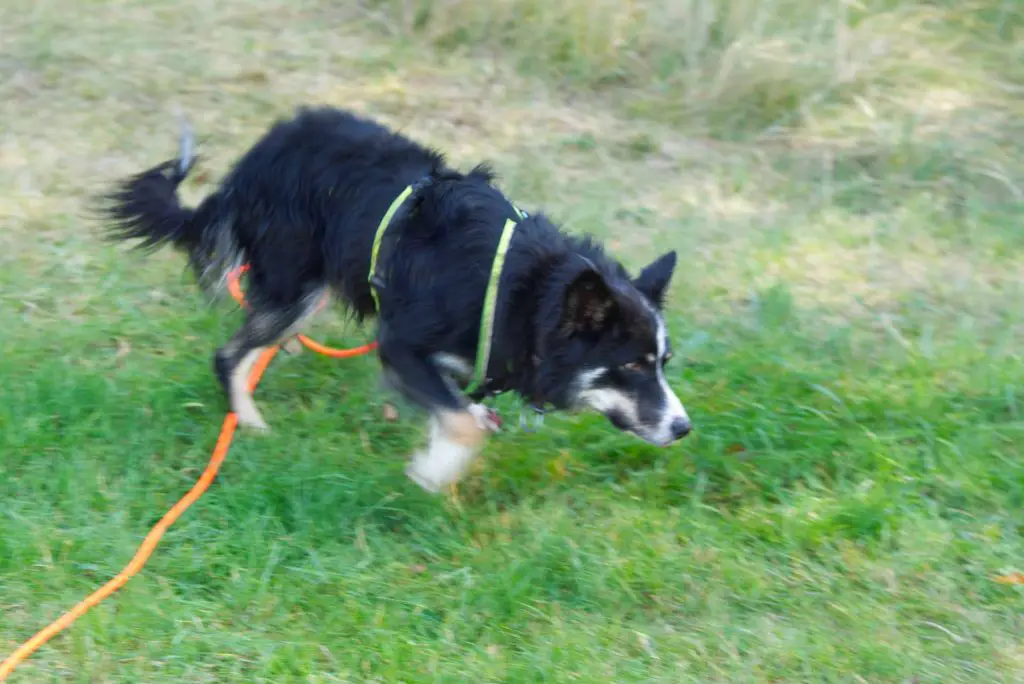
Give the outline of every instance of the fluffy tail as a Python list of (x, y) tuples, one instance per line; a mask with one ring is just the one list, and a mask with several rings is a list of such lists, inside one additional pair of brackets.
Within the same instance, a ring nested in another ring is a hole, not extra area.
[(197, 209), (182, 206), (176, 191), (188, 175), (195, 163), (193, 131), (183, 119), (178, 158), (161, 164), (124, 180), (102, 198), (98, 213), (108, 224), (108, 238), (120, 241), (137, 241), (137, 248), (153, 252), (168, 243), (186, 252), (198, 280), (205, 286), (212, 271), (216, 270), (218, 279), (227, 268), (240, 258), (229, 223), (216, 220), (216, 196), (209, 198)]
[(179, 158), (161, 164), (127, 179), (119, 184), (113, 191), (103, 197), (102, 216), (110, 222), (108, 234), (113, 239), (127, 241), (139, 241), (138, 247), (148, 250), (155, 250), (168, 243), (191, 252), (200, 245), (203, 228), (194, 221), (195, 212), (180, 205), (177, 189), (187, 176), (194, 163), (194, 140), (190, 128), (183, 126), (180, 142)]

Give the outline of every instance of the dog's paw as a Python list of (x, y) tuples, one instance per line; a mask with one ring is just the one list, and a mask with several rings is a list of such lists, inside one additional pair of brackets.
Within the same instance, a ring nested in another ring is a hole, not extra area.
[(266, 433), (271, 430), (260, 414), (255, 408), (247, 408), (241, 410), (236, 413), (238, 425), (244, 429), (260, 433)]
[(290, 355), (296, 355), (302, 353), (304, 349), (304, 346), (297, 336), (291, 338), (284, 342), (281, 346), (284, 351)]
[(444, 485), (433, 478), (431, 473), (425, 471), (422, 467), (422, 463), (426, 457), (425, 452), (417, 452), (412, 455), (412, 459), (406, 468), (405, 473), (416, 484), (429, 493), (434, 494), (439, 494)]
[(467, 408), (468, 412), (473, 416), (479, 429), (497, 433), (500, 430), (502, 423), (500, 416), (495, 412), (482, 404), (470, 404)]
[(465, 476), (476, 455), (476, 450), (472, 447), (448, 440), (442, 436), (436, 436), (425, 450), (420, 450), (414, 453), (406, 469), (407, 476), (429, 493), (438, 493), (447, 486), (455, 484)]
[(244, 422), (239, 421), (239, 426), (243, 429), (253, 433), (262, 435), (270, 433), (270, 426), (263, 421), (255, 422)]

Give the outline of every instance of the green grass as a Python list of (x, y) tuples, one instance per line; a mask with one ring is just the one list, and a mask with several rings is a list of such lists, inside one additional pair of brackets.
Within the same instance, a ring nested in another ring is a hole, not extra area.
[[(19, 667), (11, 681), (1016, 682), (1024, 678), (1024, 591), (994, 578), (1024, 568), (1024, 242), (1021, 231), (1021, 11), (1013, 1), (849, 4), (768, 1), (595, 3), (506, 0), (403, 3), (256, 2), (15, 0), (0, 10), (0, 587), (0, 657), (123, 568), (149, 527), (196, 480), (213, 446), (224, 407), (210, 370), (210, 354), (238, 321), (233, 305), (203, 301), (172, 252), (145, 260), (100, 242), (84, 201), (108, 182), (174, 154), (174, 105), (187, 110), (205, 141), (201, 174), (183, 190), (200, 197), (274, 118), (305, 102), (329, 102), (377, 116), (449, 151), (456, 164), (495, 160), (508, 192), (525, 208), (543, 207), (571, 230), (595, 232), (633, 267), (671, 246), (683, 256), (669, 304), (677, 357), (671, 376), (698, 430), (676, 449), (641, 446), (595, 417), (550, 417), (543, 432), (501, 434), (456, 498), (427, 496), (404, 478), (404, 460), (423, 435), (416, 415), (384, 422), (374, 360), (279, 356), (256, 394), (273, 433), (238, 437), (214, 486), (169, 532), (142, 574)], [(311, 333), (336, 345), (365, 339), (327, 314)], [(864, 66), (852, 82), (838, 77), (830, 55), (846, 30), (847, 57)], [(871, 58), (869, 37), (888, 38), (892, 49)], [(723, 71), (727, 55), (744, 69)]]

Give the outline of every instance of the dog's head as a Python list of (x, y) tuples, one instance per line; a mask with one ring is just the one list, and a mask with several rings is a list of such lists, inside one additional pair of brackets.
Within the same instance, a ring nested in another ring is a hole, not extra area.
[(664, 366), (672, 357), (671, 344), (662, 314), (664, 297), (676, 264), (676, 252), (669, 252), (652, 263), (633, 279), (618, 265), (581, 258), (559, 282), (556, 294), (560, 304), (550, 315), (543, 345), (542, 380), (559, 408), (596, 410), (606, 416), (617, 428), (660, 446), (667, 446), (690, 433), (691, 424), (684, 407), (665, 379)]

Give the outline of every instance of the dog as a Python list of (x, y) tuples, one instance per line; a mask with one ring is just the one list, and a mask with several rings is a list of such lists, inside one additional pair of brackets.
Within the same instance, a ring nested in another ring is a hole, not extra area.
[[(237, 266), (248, 263), (247, 309), (243, 325), (213, 354), (213, 369), (242, 427), (268, 429), (245, 383), (252, 365), (265, 348), (288, 341), (301, 331), (326, 295), (334, 296), (359, 323), (375, 317), (379, 359), (387, 382), (430, 416), (429, 444), (412, 456), (406, 474), (428, 492), (459, 482), (497, 424), (481, 400), (496, 394), (512, 391), (538, 409), (595, 410), (617, 428), (659, 446), (668, 446), (691, 432), (691, 420), (663, 374), (673, 349), (661, 310), (678, 259), (674, 250), (662, 255), (633, 277), (591, 237), (565, 234), (542, 213), (523, 213), (497, 188), (493, 171), (484, 163), (464, 173), (450, 167), (441, 153), (371, 120), (331, 107), (302, 107), (291, 118), (279, 120), (238, 160), (214, 192), (192, 208), (181, 205), (177, 190), (195, 164), (191, 132), (184, 132), (178, 157), (122, 181), (100, 198), (109, 238), (152, 251), (168, 243), (184, 251), (202, 289), (212, 290)], [(515, 224), (498, 281), (490, 329), (480, 323), (499, 239), (509, 220)], [(490, 344), (483, 384), (468, 391), (479, 344)], [(404, 188), (410, 190), (382, 232), (382, 220)], [(371, 256), (378, 266), (370, 275)]]

